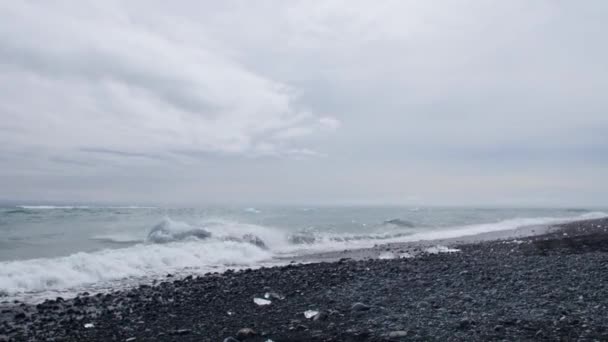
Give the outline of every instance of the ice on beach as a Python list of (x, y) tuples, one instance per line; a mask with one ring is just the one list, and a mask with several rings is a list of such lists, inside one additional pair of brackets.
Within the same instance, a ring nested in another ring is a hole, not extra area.
[(274, 292), (267, 292), (264, 294), (264, 298), (267, 299), (277, 299), (281, 300), (286, 299), (284, 298), (286, 297), (281, 294)]
[(391, 252), (387, 252), (380, 254), (378, 258), (383, 260), (392, 259), (396, 258), (395, 254)]
[(257, 297), (253, 299), (254, 303), (260, 306), (269, 305), (272, 303), (270, 302), (272, 301), (261, 298), (257, 298)]
[(436, 246), (430, 247), (426, 249), (425, 248), (425, 252), (432, 254), (445, 253), (449, 253), (460, 252), (460, 249), (450, 248), (446, 246), (438, 245)]
[(411, 254), (407, 252), (404, 252), (400, 254), (399, 257), (400, 258), (411, 258), (415, 257)]
[(304, 316), (308, 319), (310, 319), (319, 314), (319, 311), (313, 310), (308, 310), (304, 312)]
[(84, 326), (84, 328), (89, 329), (89, 328), (93, 328), (94, 326), (94, 324), (92, 323), (85, 323)]
[(522, 240), (516, 240), (518, 239), (510, 241), (510, 243), (515, 244), (521, 244), (526, 242)]

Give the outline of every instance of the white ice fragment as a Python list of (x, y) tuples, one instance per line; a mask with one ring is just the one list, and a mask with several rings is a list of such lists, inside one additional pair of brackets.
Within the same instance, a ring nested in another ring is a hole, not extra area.
[(425, 250), (428, 253), (432, 254), (445, 253), (449, 253), (460, 252), (460, 250), (458, 249), (451, 248), (444, 246), (439, 245), (431, 247), (430, 247)]
[(390, 252), (386, 252), (381, 254), (380, 254), (378, 258), (384, 260), (390, 259), (394, 259), (396, 257), (394, 253)]
[(404, 252), (400, 254), (399, 257), (400, 258), (413, 258), (413, 255), (407, 252)]
[(253, 300), (255, 304), (260, 305), (258, 306), (270, 305), (272, 301), (261, 298), (254, 298)]
[(234, 313), (233, 311), (227, 311), (227, 315), (231, 316), (235, 314)]
[(313, 310), (308, 310), (304, 312), (304, 316), (308, 319), (310, 319), (319, 314), (319, 311)]
[(85, 323), (84, 326), (84, 328), (89, 329), (89, 328), (93, 328), (94, 326), (94, 324), (92, 323)]

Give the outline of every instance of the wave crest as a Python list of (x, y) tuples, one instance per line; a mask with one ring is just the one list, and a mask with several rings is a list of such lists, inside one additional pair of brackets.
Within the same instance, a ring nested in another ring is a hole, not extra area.
[(198, 239), (202, 240), (211, 237), (211, 233), (202, 228), (197, 227), (193, 227), (185, 223), (174, 221), (168, 218), (164, 218), (161, 222), (152, 228), (147, 237), (146, 241), (154, 243), (165, 243), (190, 239)]

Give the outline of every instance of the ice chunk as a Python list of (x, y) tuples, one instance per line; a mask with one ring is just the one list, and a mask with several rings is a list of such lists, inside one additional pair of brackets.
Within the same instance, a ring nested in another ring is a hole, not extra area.
[(281, 300), (285, 299), (285, 296), (276, 292), (267, 292), (264, 294), (264, 298), (267, 299), (276, 299)]
[(431, 247), (430, 247), (425, 250), (428, 253), (432, 254), (445, 253), (449, 253), (460, 252), (460, 250), (458, 249), (451, 248), (444, 246), (439, 245)]
[(272, 303), (270, 302), (272, 301), (261, 298), (257, 298), (257, 297), (253, 299), (254, 303), (260, 306), (268, 305)]
[(92, 323), (85, 323), (84, 326), (84, 328), (89, 329), (89, 328), (93, 328), (94, 326), (94, 324)]
[(319, 314), (319, 311), (313, 310), (308, 310), (304, 312), (304, 316), (308, 319), (310, 319)]
[(380, 254), (378, 258), (384, 260), (390, 259), (394, 259), (396, 257), (394, 253), (390, 252), (386, 252), (381, 254)]

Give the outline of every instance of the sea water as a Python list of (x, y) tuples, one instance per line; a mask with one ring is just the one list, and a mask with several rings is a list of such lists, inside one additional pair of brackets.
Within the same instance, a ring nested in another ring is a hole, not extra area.
[(8, 205), (0, 208), (0, 299), (35, 301), (60, 295), (66, 297), (85, 291), (89, 292), (106, 291), (158, 280), (169, 274), (180, 275), (219, 272), (231, 268), (270, 266), (288, 262), (290, 257), (329, 251), (369, 247), (381, 243), (457, 237), (534, 225), (539, 225), (608, 216), (608, 210), (588, 209), (516, 209), (494, 208), (386, 207), (219, 207), (185, 208), (124, 206), (44, 206)]

